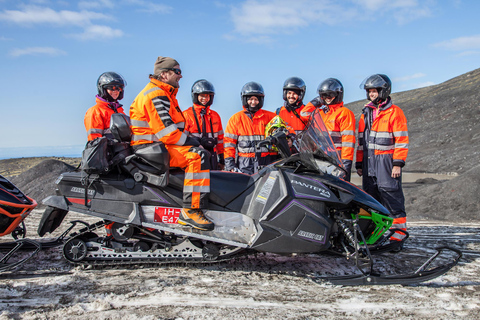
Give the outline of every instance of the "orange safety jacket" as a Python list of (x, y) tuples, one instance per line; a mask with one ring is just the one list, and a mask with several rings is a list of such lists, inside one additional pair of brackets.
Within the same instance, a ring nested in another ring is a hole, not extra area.
[(320, 114), (342, 160), (346, 160), (353, 161), (355, 146), (355, 117), (353, 112), (344, 106), (343, 101), (342, 103), (325, 106), (321, 109)]
[(110, 133), (110, 123), (111, 115), (116, 112), (120, 113), (124, 113), (122, 106), (118, 103), (112, 103), (104, 100), (97, 96), (96, 99), (96, 105), (88, 109), (86, 113), (84, 118), (84, 122), (88, 137), (89, 142), (90, 141), (103, 136)]
[(149, 83), (146, 86), (137, 96), (130, 107), (130, 116), (132, 128), (132, 138), (131, 145), (136, 145), (160, 141), (167, 145), (175, 145), (182, 146), (186, 143), (187, 135), (183, 132), (185, 125), (185, 119), (181, 110), (180, 110), (176, 96), (178, 89), (168, 84), (162, 82), (156, 79), (151, 78)]
[(390, 161), (389, 168), (391, 165), (403, 167), (407, 158), (409, 141), (407, 124), (407, 120), (402, 110), (389, 99), (384, 104), (377, 108), (371, 103), (367, 104), (364, 108), (359, 124), (358, 139), (358, 145), (356, 159), (356, 168), (363, 168), (365, 173), (365, 164), (369, 175), (378, 177), (382, 168), (386, 166), (386, 161)]
[(294, 130), (295, 134), (298, 134), (303, 131), (308, 123), (312, 110), (307, 109), (305, 105), (303, 105), (293, 111), (289, 111), (285, 106), (283, 106), (277, 110), (277, 115), (279, 115), (282, 120), (286, 122), (286, 124)]
[[(203, 135), (203, 119), (205, 119), (205, 124), (206, 136), (210, 138), (217, 138), (217, 144), (214, 150), (217, 154), (223, 157), (224, 149), (224, 133), (220, 116), (216, 111), (210, 109), (210, 106), (205, 107), (200, 105), (194, 104), (194, 105), (182, 112), (185, 118), (185, 126), (184, 133), (200, 139)], [(204, 109), (206, 110), (205, 115), (202, 117), (200, 112)], [(195, 114), (193, 113), (192, 107), (195, 109)]]
[[(236, 168), (245, 173), (254, 174), (254, 163), (256, 155), (255, 143), (265, 139), (265, 128), (272, 118), (276, 116), (273, 112), (261, 109), (254, 114), (251, 119), (247, 110), (244, 106), (244, 110), (236, 113), (229, 119), (227, 126), (225, 130), (224, 141), (225, 153), (224, 151), (225, 163), (225, 170), (229, 171)], [(266, 147), (262, 147), (260, 158), (258, 161), (259, 166), (268, 164), (276, 158), (279, 153), (268, 150)], [(237, 162), (235, 160), (237, 155)]]

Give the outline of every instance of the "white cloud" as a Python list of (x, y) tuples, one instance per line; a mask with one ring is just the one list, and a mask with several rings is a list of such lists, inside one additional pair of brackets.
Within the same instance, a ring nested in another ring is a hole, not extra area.
[(109, 0), (99, 0), (95, 1), (81, 1), (78, 3), (78, 7), (82, 9), (91, 9), (108, 8), (112, 8), (115, 6), (114, 5), (113, 1)]
[[(100, 20), (104, 22), (110, 20), (114, 19), (106, 14), (85, 10), (79, 11), (66, 11), (68, 10), (56, 11), (48, 7), (27, 6), (20, 10), (5, 10), (0, 13), (0, 20), (11, 22), (22, 26), (43, 25), (51, 25), (64, 27), (66, 26), (83, 28), (83, 32), (76, 34), (71, 34), (70, 37), (81, 40), (90, 40), (118, 38), (124, 35), (123, 31), (107, 26), (94, 24), (94, 20)], [(98, 4), (108, 5), (111, 0), (101, 0)]]
[(50, 8), (33, 6), (28, 6), (21, 10), (5, 10), (0, 13), (0, 20), (2, 20), (22, 25), (51, 24), (63, 26), (67, 25), (78, 26), (82, 26), (89, 25), (94, 20), (111, 20), (111, 18), (105, 14), (89, 11), (79, 11), (81, 12), (63, 10), (61, 11), (56, 11)]
[(414, 86), (414, 89), (419, 88), (421, 88), (429, 86), (435, 85), (435, 82), (430, 81), (426, 81), (428, 82), (419, 83)]
[(344, 1), (322, 0), (299, 0), (295, 1), (285, 0), (245, 0), (240, 4), (233, 7), (230, 13), (234, 26), (234, 32), (244, 35), (264, 34), (262, 35), (289, 34), (296, 32), (300, 29), (313, 25), (338, 25), (358, 21), (382, 19), (386, 16), (392, 17), (401, 25), (413, 20), (430, 16), (434, 2), (430, 0), (356, 0)]
[(137, 11), (141, 12), (154, 13), (162, 13), (164, 14), (171, 13), (173, 9), (171, 6), (143, 0), (125, 0), (124, 2), (131, 5), (137, 6)]
[(458, 51), (476, 49), (480, 48), (480, 35), (475, 35), (473, 36), (466, 36), (453, 39), (437, 43), (432, 46), (445, 49), (449, 50)]
[(403, 82), (408, 81), (410, 80), (419, 78), (427, 76), (425, 75), (427, 74), (419, 73), (415, 73), (415, 74), (402, 77), (399, 77), (392, 80), (395, 82)]
[(235, 32), (245, 35), (250, 34), (266, 34), (291, 33), (302, 27), (306, 27), (313, 23), (320, 23), (332, 25), (347, 20), (356, 14), (350, 9), (341, 7), (334, 2), (329, 0), (299, 0), (295, 1), (283, 0), (273, 0), (267, 1), (247, 0), (238, 7), (232, 8), (231, 15), (235, 28)]
[(118, 38), (122, 37), (124, 35), (123, 31), (106, 26), (98, 25), (92, 25), (85, 28), (83, 33), (79, 34), (71, 34), (70, 36), (77, 39), (82, 40), (100, 40)]
[(66, 52), (62, 51), (62, 50), (50, 47), (31, 47), (22, 49), (17, 48), (10, 51), (9, 55), (13, 57), (18, 57), (26, 55), (32, 55), (36, 56), (40, 55), (55, 56), (66, 55)]
[(472, 51), (465, 51), (460, 53), (455, 56), (460, 57), (462, 57), (474, 55), (479, 55), (480, 53), (480, 51), (476, 51), (470, 50)]

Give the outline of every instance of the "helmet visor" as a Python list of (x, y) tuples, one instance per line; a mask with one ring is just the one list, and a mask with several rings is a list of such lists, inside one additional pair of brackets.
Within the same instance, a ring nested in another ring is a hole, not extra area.
[(384, 78), (383, 78), (379, 75), (368, 76), (365, 80), (364, 79), (360, 85), (360, 89), (380, 88), (386, 88), (388, 85)]

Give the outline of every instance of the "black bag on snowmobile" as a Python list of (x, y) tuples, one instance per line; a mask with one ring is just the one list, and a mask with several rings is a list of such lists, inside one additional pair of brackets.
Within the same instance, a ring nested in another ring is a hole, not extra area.
[(103, 136), (87, 142), (86, 146), (82, 153), (82, 158), (80, 166), (81, 170), (89, 174), (99, 174), (108, 172), (110, 169), (109, 156), (110, 158), (108, 138)]

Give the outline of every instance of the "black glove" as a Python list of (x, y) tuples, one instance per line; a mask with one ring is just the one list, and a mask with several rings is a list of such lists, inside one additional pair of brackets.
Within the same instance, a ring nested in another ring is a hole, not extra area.
[(197, 147), (200, 146), (200, 141), (199, 139), (195, 137), (187, 136), (187, 138), (184, 144), (184, 146), (188, 146), (189, 145)]

